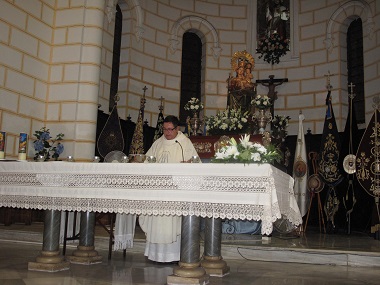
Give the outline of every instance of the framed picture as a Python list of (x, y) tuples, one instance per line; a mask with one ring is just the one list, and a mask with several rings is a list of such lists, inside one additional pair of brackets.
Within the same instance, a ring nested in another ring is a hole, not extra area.
[(285, 39), (290, 40), (291, 36), (290, 25), (290, 19), (291, 13), (289, 0), (257, 0), (257, 29), (256, 34), (257, 36), (256, 40), (258, 41), (269, 36), (274, 33), (278, 34)]
[(285, 36), (289, 43), (289, 51), (281, 58), (281, 62), (293, 61), (299, 59), (299, 48), (298, 44), (299, 40), (298, 18), (299, 2), (298, 0), (250, 0), (248, 3), (248, 35), (247, 50), (257, 58), (255, 58), (256, 64), (264, 63), (264, 58), (259, 59), (257, 53), (258, 43), (272, 33), (276, 32), (277, 33)]

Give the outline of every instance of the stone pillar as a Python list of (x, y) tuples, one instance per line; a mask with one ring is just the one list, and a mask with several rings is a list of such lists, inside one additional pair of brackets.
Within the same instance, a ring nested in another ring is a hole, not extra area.
[(206, 270), (206, 273), (212, 276), (222, 277), (230, 273), (230, 269), (226, 263), (223, 259), (221, 255), (221, 242), (222, 222), (220, 218), (205, 218), (205, 231), (204, 254), (204, 259), (201, 263), (202, 267)]
[(67, 256), (67, 259), (72, 263), (81, 264), (85, 264), (87, 265), (101, 263), (102, 261), (102, 256), (99, 256), (97, 250), (96, 252), (94, 244), (95, 232), (95, 218), (96, 212), (81, 212), (80, 225), (79, 244), (76, 249), (72, 254), (72, 256)]
[(41, 271), (54, 272), (66, 270), (70, 269), (70, 262), (65, 261), (64, 257), (60, 255), (59, 246), (60, 227), (61, 219), (61, 212), (56, 210), (46, 210), (45, 213), (44, 225), (43, 240), (43, 245), (41, 253), (42, 254), (37, 257), (35, 262), (28, 262), (28, 270), (35, 271)]
[(174, 268), (173, 275), (167, 276), (167, 285), (175, 285), (184, 284), (201, 285), (209, 283), (209, 277), (206, 273), (204, 269), (200, 265), (200, 217), (194, 216), (182, 216), (181, 241), (181, 251), (180, 258), (179, 267)]

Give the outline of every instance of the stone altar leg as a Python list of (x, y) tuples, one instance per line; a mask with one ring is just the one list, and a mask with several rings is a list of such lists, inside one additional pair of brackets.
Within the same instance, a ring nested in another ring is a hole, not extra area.
[(200, 285), (209, 284), (209, 277), (204, 270), (200, 265), (200, 217), (194, 216), (182, 216), (181, 241), (181, 249), (179, 267), (174, 268), (173, 275), (167, 276), (167, 285), (180, 285), (185, 284)]
[(43, 241), (43, 245), (41, 253), (42, 254), (37, 257), (35, 262), (28, 262), (28, 270), (35, 271), (41, 271), (54, 272), (66, 270), (70, 269), (70, 263), (64, 260), (64, 257), (60, 255), (59, 246), (60, 227), (61, 217), (61, 212), (56, 210), (46, 210), (45, 213), (44, 224)]
[(220, 218), (215, 219), (213, 218), (205, 218), (205, 231), (204, 254), (204, 259), (201, 263), (202, 267), (206, 270), (206, 273), (212, 276), (222, 277), (230, 273), (230, 269), (226, 263), (223, 259), (221, 255), (221, 242), (222, 222)]
[(97, 251), (96, 251), (94, 246), (95, 228), (95, 218), (96, 212), (82, 212), (80, 220), (80, 227), (79, 244), (76, 250), (72, 254), (72, 256), (67, 256), (67, 259), (72, 263), (89, 265), (103, 262), (102, 261), (102, 256), (99, 256)]

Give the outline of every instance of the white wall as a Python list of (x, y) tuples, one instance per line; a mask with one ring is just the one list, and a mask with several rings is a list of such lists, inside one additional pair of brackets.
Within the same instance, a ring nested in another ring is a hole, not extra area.
[(70, 1), (53, 1), (45, 0), (11, 1), (0, 0), (0, 28), (1, 32), (0, 51), (0, 130), (7, 132), (6, 157), (17, 157), (18, 147), (18, 136), (21, 131), (29, 134), (28, 157), (33, 157), (35, 152), (32, 145), (34, 132), (44, 126), (49, 128), (53, 137), (60, 132), (65, 134), (65, 150), (62, 156), (72, 155), (79, 160), (92, 157), (94, 153), (97, 109), (99, 88), (100, 59), (102, 47), (104, 8), (104, 0)]
[[(358, 15), (363, 19), (366, 110), (367, 122), (373, 113), (372, 98), (378, 94), (380, 51), (378, 34), (380, 23), (380, 2), (375, 0), (337, 1), (293, 0), (293, 45), (292, 56), (285, 56), (278, 65), (272, 66), (259, 60), (255, 53), (251, 27), (254, 22), (256, 1), (244, 0), (209, 0), (205, 1), (187, 0), (119, 0), (123, 15), (123, 32), (119, 87), (120, 100), (118, 105), (119, 115), (124, 119), (130, 114), (136, 122), (143, 87), (147, 85), (145, 118), (155, 127), (161, 95), (165, 98), (165, 114), (179, 115), (181, 49), (183, 33), (189, 29), (200, 35), (205, 47), (204, 93), (205, 113), (210, 115), (226, 107), (227, 92), (226, 80), (231, 69), (230, 60), (235, 52), (251, 49), (256, 62), (253, 72), (255, 79), (265, 79), (273, 73), (277, 79), (287, 77), (290, 81), (277, 87), (279, 99), (275, 103), (275, 114), (288, 115), (292, 118), (288, 133), (297, 134), (298, 113), (301, 108), (305, 116), (304, 129), (310, 128), (313, 133), (321, 133), (325, 114), (326, 78), (328, 71), (335, 75), (331, 77), (334, 110), (339, 130), (343, 130), (347, 112), (347, 94), (344, 40), (348, 24)], [(98, 0), (0, 0), (0, 129), (9, 133), (6, 148), (7, 157), (17, 157), (18, 133), (25, 132), (32, 136), (33, 132), (43, 126), (50, 128), (54, 136), (57, 132), (65, 133), (65, 152), (62, 156), (73, 155), (79, 160), (90, 160), (94, 154), (97, 104), (101, 104), (104, 111), (108, 111), (108, 102), (111, 66), (114, 22), (108, 23), (106, 15), (106, 5), (110, 1)], [(325, 43), (330, 34), (334, 48), (328, 50)], [(28, 157), (34, 157), (30, 139)], [(259, 86), (258, 93), (266, 93), (267, 89)]]

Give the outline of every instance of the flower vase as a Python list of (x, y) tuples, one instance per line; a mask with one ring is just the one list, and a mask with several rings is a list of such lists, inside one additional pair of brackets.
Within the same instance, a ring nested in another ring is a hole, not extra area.
[(194, 136), (198, 135), (199, 129), (202, 122), (198, 117), (198, 115), (195, 111), (195, 113), (193, 113), (193, 117), (190, 119), (191, 135)]
[(262, 108), (258, 110), (258, 113), (254, 114), (255, 119), (256, 118), (259, 129), (259, 134), (263, 134), (265, 131), (267, 124), (271, 121), (272, 117), (270, 111), (267, 109), (262, 109)]

